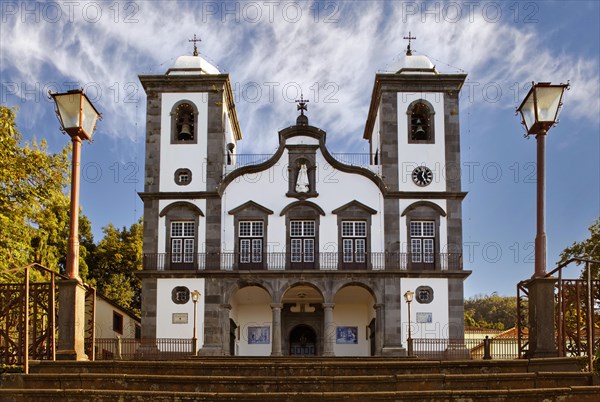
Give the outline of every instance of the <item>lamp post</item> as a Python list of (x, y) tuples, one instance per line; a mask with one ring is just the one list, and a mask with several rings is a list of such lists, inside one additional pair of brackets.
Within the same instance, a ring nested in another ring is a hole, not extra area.
[(191, 296), (193, 303), (193, 333), (192, 342), (193, 354), (197, 356), (197, 304), (199, 300), (199, 298), (201, 294), (198, 290), (195, 290), (191, 292)]
[(84, 352), (85, 326), (85, 290), (82, 285), (79, 273), (79, 243), (78, 236), (80, 165), (81, 140), (90, 141), (97, 122), (102, 117), (82, 90), (72, 90), (65, 93), (48, 93), (55, 103), (55, 111), (61, 125), (61, 131), (65, 132), (71, 137), (73, 145), (71, 180), (70, 229), (67, 252), (66, 273), (68, 280), (62, 281), (59, 296), (59, 338), (57, 354), (57, 359), (74, 360), (83, 360), (88, 359)]
[(569, 88), (569, 84), (532, 83), (532, 87), (521, 104), (517, 109), (517, 113), (521, 113), (522, 122), (527, 132), (526, 136), (536, 135), (537, 152), (536, 225), (535, 252), (535, 261), (534, 274), (528, 285), (529, 291), (529, 318), (530, 328), (528, 357), (549, 357), (557, 355), (554, 333), (554, 308), (553, 304), (554, 292), (554, 278), (546, 278), (546, 245), (545, 220), (545, 143), (547, 131), (557, 123), (557, 117), (561, 107), (564, 90)]
[(408, 356), (412, 356), (413, 354), (413, 348), (411, 332), (411, 314), (410, 310), (411, 302), (413, 301), (414, 293), (413, 291), (409, 290), (404, 293), (404, 298), (407, 304), (408, 310), (408, 336), (407, 340), (408, 348)]

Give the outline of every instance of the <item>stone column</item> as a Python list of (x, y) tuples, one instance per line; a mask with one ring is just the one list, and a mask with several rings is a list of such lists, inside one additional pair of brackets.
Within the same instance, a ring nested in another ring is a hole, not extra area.
[(527, 286), (529, 293), (529, 350), (526, 357), (531, 358), (557, 357), (558, 353), (555, 336), (554, 327), (555, 320), (554, 311), (554, 286), (557, 278), (549, 277), (551, 278), (533, 278)]
[(382, 351), (384, 335), (385, 320), (384, 319), (384, 303), (378, 303), (373, 306), (375, 310), (375, 353), (374, 351), (375, 356), (382, 356)]
[(324, 303), (322, 304), (324, 311), (324, 331), (325, 329), (324, 339), (323, 356), (335, 356), (334, 350), (335, 334), (335, 326), (333, 320), (333, 313), (334, 303)]
[(281, 324), (281, 310), (283, 306), (281, 303), (271, 303), (272, 315), (272, 349), (271, 356), (282, 356), (282, 346), (281, 331), (282, 333)]
[(229, 304), (221, 304), (221, 313), (222, 335), (222, 350), (223, 350), (222, 354), (225, 356), (233, 355), (235, 352), (230, 350), (230, 312), (233, 307)]

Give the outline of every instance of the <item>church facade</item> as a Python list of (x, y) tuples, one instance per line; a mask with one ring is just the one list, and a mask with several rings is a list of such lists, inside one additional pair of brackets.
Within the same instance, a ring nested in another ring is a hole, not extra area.
[[(358, 157), (332, 153), (327, 147), (327, 132), (309, 124), (305, 102), (301, 100), (296, 124), (278, 132), (279, 146), (272, 156), (237, 154), (237, 144), (242, 138), (229, 78), (199, 56), (181, 56), (165, 75), (143, 75), (139, 77), (147, 95), (147, 123), (144, 191), (140, 195), (144, 203), (144, 260), (142, 272), (142, 338), (190, 338), (196, 333), (200, 355), (280, 356), (285, 355), (348, 356), (398, 356), (406, 354), (409, 323), (412, 338), (462, 339), (464, 335), (463, 310), (463, 282), (470, 272), (462, 269), (462, 202), (467, 193), (461, 192), (460, 173), (459, 92), (467, 76), (463, 74), (440, 74), (426, 57), (408, 53), (394, 72), (376, 75), (363, 137), (370, 144), (370, 155)], [(409, 313), (404, 295), (407, 291), (415, 292)]]

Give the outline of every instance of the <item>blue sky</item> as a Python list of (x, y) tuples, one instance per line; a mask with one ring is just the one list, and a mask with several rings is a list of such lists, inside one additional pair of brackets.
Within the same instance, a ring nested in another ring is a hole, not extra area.
[(410, 31), (417, 39), (411, 45), (416, 54), (428, 55), (441, 73), (468, 72), (468, 78), (461, 95), (462, 188), (469, 193), (463, 204), (464, 267), (474, 272), (465, 284), (465, 296), (495, 292), (513, 296), (517, 282), (532, 276), (535, 227), (535, 140), (523, 138), (524, 131), (514, 111), (526, 94), (531, 81), (570, 82), (572, 87), (565, 95), (559, 124), (548, 133), (547, 144), (547, 208), (548, 264), (553, 265), (564, 248), (587, 237), (587, 229), (600, 214), (600, 1), (501, 1), (287, 2), (283, 1), (174, 3), (165, 1), (55, 2), (39, 3), (4, 1), (0, 2), (0, 104), (19, 107), (18, 125), (25, 138), (46, 139), (54, 152), (70, 140), (60, 133), (47, 90), (62, 91), (82, 86), (104, 116), (91, 144), (83, 144), (81, 203), (84, 212), (92, 220), (96, 240), (101, 239), (104, 225), (128, 226), (137, 221), (143, 211), (137, 192), (143, 190), (145, 96), (137, 74), (163, 74), (179, 55), (192, 53), (189, 40), (194, 33), (201, 37), (200, 54), (230, 75), (244, 140), (239, 144), (238, 153), (271, 153), (277, 145), (277, 131), (294, 123), (298, 89), (308, 98), (310, 123), (327, 131), (328, 147), (335, 152), (367, 152), (368, 146), (362, 138), (375, 73), (389, 71), (407, 47), (403, 37)]

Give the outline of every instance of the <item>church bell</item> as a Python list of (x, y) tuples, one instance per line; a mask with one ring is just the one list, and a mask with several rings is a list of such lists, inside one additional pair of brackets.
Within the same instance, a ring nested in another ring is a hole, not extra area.
[(191, 130), (190, 124), (190, 120), (188, 115), (183, 116), (183, 121), (179, 135), (178, 133), (179, 140), (191, 140), (193, 137)]
[(422, 125), (421, 119), (417, 119), (416, 124), (416, 129), (414, 133), (415, 137), (419, 138), (423, 138), (426, 137), (426, 133)]

